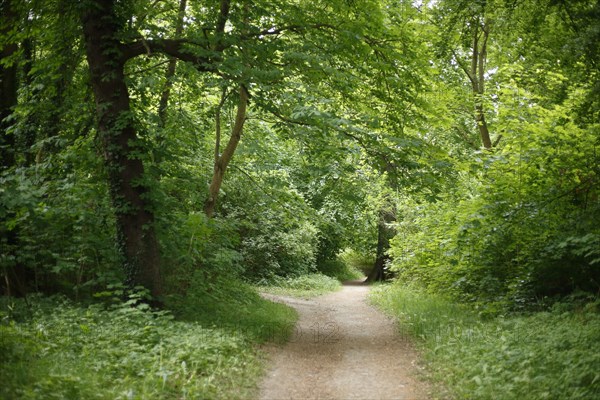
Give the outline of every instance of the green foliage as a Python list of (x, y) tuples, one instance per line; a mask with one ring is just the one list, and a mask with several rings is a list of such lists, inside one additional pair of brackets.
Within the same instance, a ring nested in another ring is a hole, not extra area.
[(353, 249), (348, 248), (342, 251), (339, 256), (343, 263), (344, 263), (352, 270), (359, 271), (362, 275), (366, 276), (371, 270), (375, 262), (375, 257), (365, 255), (366, 253), (359, 252)]
[[(106, 188), (97, 178), (76, 170), (71, 163), (80, 162), (93, 162), (85, 157), (90, 156), (90, 142), (82, 139), (69, 147), (61, 157), (49, 158), (48, 163), (35, 168), (21, 168), (2, 173), (0, 195), (0, 213), (2, 220), (0, 227), (0, 238), (4, 250), (0, 259), (1, 268), (12, 269), (29, 278), (26, 282), (20, 282), (25, 287), (12, 287), (13, 291), (60, 291), (70, 296), (88, 296), (96, 289), (119, 280), (121, 275), (116, 266), (116, 253), (112, 243), (114, 235), (114, 222), (106, 193)], [(81, 159), (76, 161), (77, 153)], [(50, 174), (56, 174), (50, 179)], [(7, 239), (12, 235), (14, 239)]]
[(242, 241), (242, 250), (247, 276), (252, 279), (260, 279), (271, 275), (278, 276), (297, 276), (315, 271), (316, 229), (309, 221), (295, 228), (282, 230), (275, 218), (269, 220), (264, 218), (261, 223), (254, 225), (255, 230)]
[[(506, 308), (521, 309), (545, 306), (577, 290), (597, 293), (600, 271), (595, 265), (600, 219), (598, 197), (598, 108), (595, 99), (597, 73), (588, 53), (579, 46), (594, 35), (583, 27), (590, 15), (597, 15), (597, 4), (583, 1), (570, 4), (541, 1), (513, 3), (500, 2), (469, 4), (453, 0), (444, 0), (423, 9), (432, 26), (424, 32), (435, 50), (432, 73), (436, 74), (428, 98), (430, 118), (422, 127), (428, 131), (424, 136), (442, 152), (429, 153), (432, 165), (447, 164), (451, 167), (436, 170), (444, 179), (433, 179), (435, 197), (422, 190), (418, 193), (404, 193), (398, 200), (399, 218), (396, 237), (392, 242), (393, 269), (401, 280), (417, 283), (433, 292), (443, 292), (456, 299), (474, 302), (492, 314)], [(489, 31), (482, 77), (469, 76), (468, 61), (474, 46), (473, 30), (485, 26)], [(473, 116), (474, 102), (482, 103), (492, 136), (497, 138), (495, 149), (481, 152)], [(485, 82), (485, 95), (465, 102), (474, 80)]]
[[(193, 282), (199, 281), (198, 269), (202, 269), (208, 275), (221, 275), (235, 280), (243, 271), (243, 257), (239, 250), (240, 237), (235, 224), (218, 219), (208, 219), (203, 212), (177, 212), (172, 214), (170, 221), (165, 221), (159, 232), (162, 238), (163, 252), (167, 257), (164, 270), (168, 272), (166, 279), (169, 293), (183, 295), (194, 288)], [(206, 283), (202, 283), (204, 288)]]
[(372, 293), (371, 300), (398, 321), (401, 332), (420, 338), (422, 347), (425, 353), (429, 373), (434, 380), (442, 382), (452, 396), (444, 393), (444, 397), (484, 399), (596, 399), (600, 394), (600, 374), (597, 367), (600, 360), (600, 315), (594, 307), (580, 308), (575, 312), (564, 312), (570, 305), (557, 303), (551, 311), (521, 316), (504, 316), (482, 319), (470, 308), (451, 302), (446, 298), (397, 285), (377, 287)]
[(327, 276), (335, 278), (342, 283), (346, 281), (356, 280), (364, 278), (365, 274), (358, 269), (347, 263), (342, 257), (338, 257), (337, 259), (333, 260), (329, 260), (321, 263), (318, 268), (319, 272)]
[[(513, 95), (503, 101), (497, 125), (502, 128), (504, 145), (491, 154), (481, 154), (472, 162), (457, 162), (456, 167), (462, 171), (453, 189), (446, 192), (441, 202), (423, 202), (417, 196), (400, 201), (403, 217), (397, 227), (398, 235), (393, 241), (391, 253), (395, 258), (394, 268), (403, 280), (416, 281), (436, 291), (443, 290), (464, 300), (499, 304), (520, 308), (530, 306), (547, 297), (564, 296), (576, 290), (597, 292), (600, 270), (596, 267), (598, 231), (600, 216), (597, 159), (597, 125), (576, 125), (569, 115), (570, 110), (578, 108), (584, 98), (580, 88), (573, 88), (563, 104), (547, 108), (534, 103), (534, 94), (513, 86)], [(514, 105), (514, 101), (529, 103), (525, 111)]]
[(0, 346), (3, 356), (0, 362), (0, 374), (3, 383), (0, 392), (2, 398), (36, 399), (41, 398), (79, 399), (160, 398), (246, 398), (255, 390), (254, 383), (260, 371), (260, 363), (251, 345), (254, 337), (241, 330), (209, 328), (195, 321), (178, 321), (167, 311), (152, 311), (135, 297), (124, 303), (118, 303), (107, 309), (98, 304), (83, 308), (63, 299), (38, 298), (30, 297), (28, 307), (21, 301), (10, 300), (11, 309), (3, 308), (0, 329)]
[(317, 296), (341, 289), (340, 281), (334, 278), (321, 274), (310, 274), (297, 277), (287, 278), (275, 278), (266, 284), (258, 287), (261, 291), (281, 295), (286, 295), (309, 298)]
[[(129, 189), (146, 188), (141, 199), (160, 245), (161, 273), (166, 280), (166, 304), (181, 321), (134, 303), (107, 311), (96, 305), (85, 309), (60, 301), (44, 309), (45, 300), (35, 300), (32, 316), (15, 309), (3, 316), (3, 348), (14, 368), (2, 367), (10, 390), (22, 397), (152, 397), (164, 388), (166, 397), (215, 397), (217, 384), (230, 389), (239, 362), (254, 366), (247, 343), (284, 339), (295, 316), (287, 308), (261, 299), (243, 280), (266, 283), (265, 291), (309, 296), (337, 289), (339, 282), (370, 270), (376, 244), (378, 215), (383, 205), (397, 209), (396, 237), (391, 241), (392, 270), (401, 280), (474, 305), (476, 311), (411, 292), (402, 300), (392, 300), (415, 336), (445, 344), (437, 350), (444, 361), (457, 354), (473, 367), (466, 381), (448, 377), (484, 399), (497, 379), (518, 382), (501, 393), (521, 394), (545, 361), (552, 371), (540, 373), (540, 382), (562, 381), (558, 386), (574, 397), (588, 395), (572, 388), (596, 385), (597, 377), (584, 373), (593, 360), (577, 353), (560, 353), (560, 366), (583, 360), (576, 376), (556, 375), (560, 367), (538, 355), (535, 343), (524, 340), (521, 357), (493, 337), (490, 341), (510, 354), (503, 358), (477, 344), (473, 353), (461, 353), (442, 326), (457, 326), (488, 334), (496, 328), (510, 345), (519, 348), (510, 326), (528, 322), (540, 329), (555, 322), (582, 333), (573, 348), (592, 342), (592, 331), (578, 325), (580, 316), (593, 328), (597, 325), (590, 313), (567, 315), (557, 311), (530, 317), (495, 319), (509, 310), (549, 309), (555, 301), (579, 293), (598, 293), (600, 278), (599, 126), (597, 1), (479, 1), (443, 0), (429, 2), (355, 1), (278, 2), (257, 0), (249, 7), (232, 3), (222, 34), (216, 29), (221, 16), (218, 5), (188, 2), (182, 33), (185, 58), (197, 57), (203, 62), (178, 61), (174, 75), (167, 74), (160, 46), (128, 61), (123, 72), (132, 109), (114, 117), (118, 124), (129, 123), (138, 133), (125, 158), (141, 160), (146, 174)], [(109, 193), (105, 146), (95, 120), (79, 13), (91, 4), (41, 0), (19, 4), (0, 36), (19, 49), (0, 65), (17, 67), (18, 103), (4, 106), (0, 143), (15, 143), (5, 153), (14, 155), (14, 161), (0, 161), (0, 266), (2, 293), (48, 292), (89, 300), (96, 292), (109, 307), (123, 277), (117, 252), (128, 238), (116, 237), (115, 219), (122, 205), (117, 193)], [(155, 39), (174, 39), (178, 17), (176, 0), (157, 2), (116, 2), (117, 37), (123, 48), (156, 45)], [(231, 94), (242, 83), (251, 96), (241, 141), (223, 182), (214, 219), (201, 212), (213, 173), (214, 155), (223, 152), (236, 116), (236, 98)], [(474, 37), (483, 23), (490, 31), (481, 70), (485, 93), (472, 96), (473, 77), (467, 74)], [(481, 151), (472, 109), (480, 102), (496, 145), (491, 151)], [(168, 87), (170, 96), (165, 119), (157, 108)], [(222, 344), (194, 336), (194, 330), (224, 339)], [(552, 326), (550, 336), (566, 342), (566, 332)], [(506, 371), (524, 369), (522, 381), (505, 376)], [(101, 334), (124, 330), (123, 343)], [(215, 150), (217, 109), (220, 117), (220, 147)], [(546, 394), (531, 386), (534, 396), (554, 398), (559, 389)], [(551, 353), (546, 338), (532, 335)], [(172, 343), (182, 341), (180, 358)], [(50, 336), (35, 330), (48, 325)], [(74, 330), (72, 343), (63, 329)], [(126, 373), (115, 378), (117, 365)], [(65, 374), (52, 368), (67, 365)], [(240, 361), (231, 355), (240, 347)]]

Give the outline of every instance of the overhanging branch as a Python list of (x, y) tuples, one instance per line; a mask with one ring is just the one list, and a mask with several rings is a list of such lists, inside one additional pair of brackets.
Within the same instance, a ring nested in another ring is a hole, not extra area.
[(191, 63), (195, 66), (197, 70), (205, 72), (215, 72), (217, 69), (212, 66), (210, 57), (197, 55), (185, 48), (186, 45), (194, 45), (199, 46), (202, 50), (207, 51), (204, 45), (184, 39), (156, 39), (148, 40), (142, 39), (122, 46), (121, 53), (123, 62), (144, 54), (150, 55), (157, 54), (162, 54), (170, 56), (182, 61)]

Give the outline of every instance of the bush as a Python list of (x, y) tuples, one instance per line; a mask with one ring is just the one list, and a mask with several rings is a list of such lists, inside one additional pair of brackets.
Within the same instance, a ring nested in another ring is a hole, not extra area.
[[(598, 126), (575, 122), (572, 113), (586, 102), (580, 89), (570, 88), (561, 104), (550, 106), (536, 103), (526, 109), (519, 106), (519, 119), (515, 117), (514, 108), (500, 109), (497, 129), (505, 128), (501, 145), (493, 152), (479, 154), (466, 161), (455, 161), (455, 174), (438, 199), (429, 199), (425, 196), (408, 195), (399, 201), (397, 235), (392, 242), (393, 269), (403, 281), (417, 282), (434, 292), (445, 292), (459, 300), (523, 310), (536, 308), (542, 298), (547, 305), (560, 299), (578, 290), (597, 293), (600, 276), (599, 260), (600, 248), (600, 192), (598, 162)], [(536, 97), (523, 88), (523, 95)]]
[(311, 223), (305, 222), (297, 226), (283, 226), (278, 222), (276, 216), (271, 219), (264, 218), (259, 224), (246, 224), (246, 229), (241, 247), (241, 252), (244, 258), (244, 275), (252, 281), (256, 281), (273, 276), (287, 277), (292, 276), (298, 276), (316, 271), (316, 254), (317, 230)]

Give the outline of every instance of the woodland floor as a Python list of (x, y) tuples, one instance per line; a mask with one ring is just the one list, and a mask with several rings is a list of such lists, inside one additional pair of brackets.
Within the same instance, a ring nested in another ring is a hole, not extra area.
[(430, 390), (419, 378), (418, 354), (407, 337), (399, 336), (394, 322), (366, 302), (369, 287), (356, 282), (349, 282), (340, 291), (308, 300), (272, 295), (264, 295), (270, 299), (287, 304), (298, 311), (299, 317), (295, 332), (287, 344), (279, 346), (273, 345), (267, 348), (270, 361), (270, 367), (261, 385), (259, 399), (264, 400), (309, 399), (416, 399), (420, 400), (430, 398)]

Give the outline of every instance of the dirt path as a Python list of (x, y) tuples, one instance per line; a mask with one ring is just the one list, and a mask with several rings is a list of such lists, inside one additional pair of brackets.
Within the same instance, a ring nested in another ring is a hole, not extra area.
[(399, 336), (392, 321), (365, 302), (369, 287), (355, 283), (345, 285), (341, 291), (309, 300), (303, 300), (278, 296), (267, 296), (273, 300), (283, 302), (295, 308), (300, 316), (295, 333), (289, 342), (283, 346), (268, 348), (272, 365), (261, 385), (260, 400), (315, 399), (374, 399), (429, 399), (427, 387), (415, 378), (418, 369), (416, 362), (418, 356), (407, 339)]

